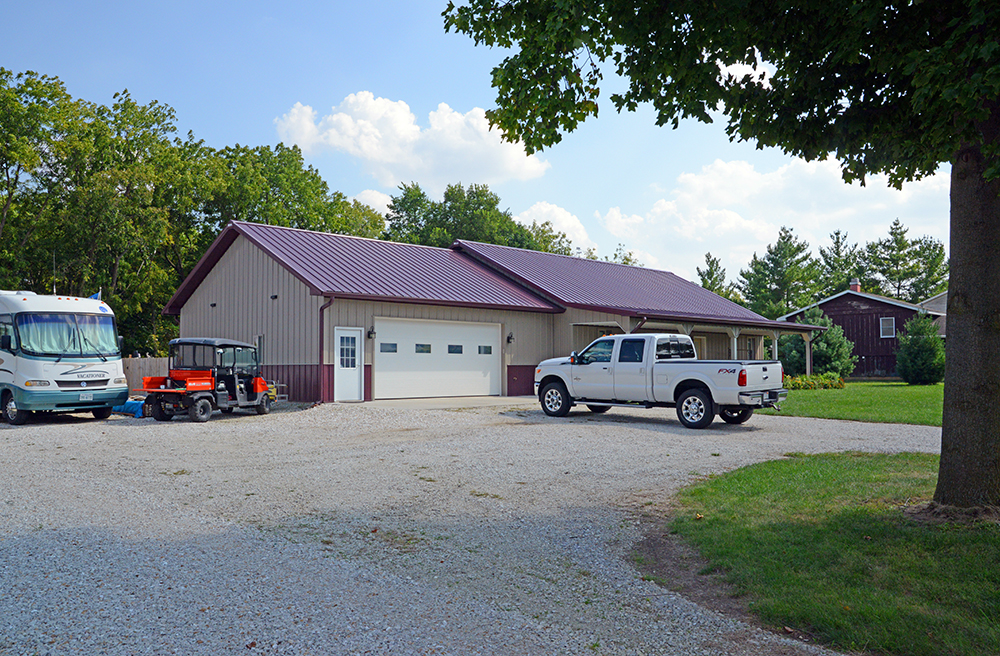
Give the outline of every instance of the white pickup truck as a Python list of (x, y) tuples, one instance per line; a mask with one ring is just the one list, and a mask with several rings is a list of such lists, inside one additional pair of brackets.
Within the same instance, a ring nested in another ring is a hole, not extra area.
[(677, 334), (628, 334), (603, 337), (593, 342), (578, 354), (542, 361), (536, 369), (534, 379), (535, 391), (544, 412), (551, 416), (564, 417), (575, 404), (584, 404), (591, 412), (602, 413), (614, 406), (637, 407), (676, 407), (678, 419), (687, 428), (703, 428), (709, 425), (718, 413), (727, 424), (742, 424), (751, 417), (755, 408), (774, 407), (788, 396), (782, 385), (782, 364), (778, 361), (698, 360), (694, 345), (689, 336)]

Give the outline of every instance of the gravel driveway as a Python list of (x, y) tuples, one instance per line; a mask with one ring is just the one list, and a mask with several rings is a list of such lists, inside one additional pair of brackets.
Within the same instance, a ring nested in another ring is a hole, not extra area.
[(702, 432), (683, 429), (670, 410), (614, 410), (601, 416), (575, 411), (565, 419), (547, 418), (535, 404), (439, 410), (339, 404), (265, 415), (216, 415), (202, 425), (181, 418), (167, 424), (119, 416), (101, 422), (82, 416), (60, 416), (18, 427), (0, 425), (0, 654), (829, 654), (708, 611), (640, 578), (629, 557), (642, 532), (637, 512), (665, 507), (671, 494), (694, 478), (794, 452), (939, 450), (940, 429), (755, 415), (742, 427), (717, 422)]

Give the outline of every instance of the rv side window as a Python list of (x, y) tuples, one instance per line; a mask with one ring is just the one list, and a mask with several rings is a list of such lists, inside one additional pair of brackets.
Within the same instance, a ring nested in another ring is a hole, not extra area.
[(9, 335), (11, 342), (11, 351), (16, 350), (16, 339), (13, 326), (12, 315), (8, 314), (0, 314), (0, 336)]

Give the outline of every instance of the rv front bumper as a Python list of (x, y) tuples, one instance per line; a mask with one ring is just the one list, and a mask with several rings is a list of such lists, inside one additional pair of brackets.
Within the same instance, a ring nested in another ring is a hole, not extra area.
[(100, 390), (86, 391), (75, 390), (29, 391), (13, 388), (15, 402), (18, 408), (27, 411), (81, 412), (88, 412), (94, 409), (125, 404), (129, 397), (129, 391), (127, 385)]

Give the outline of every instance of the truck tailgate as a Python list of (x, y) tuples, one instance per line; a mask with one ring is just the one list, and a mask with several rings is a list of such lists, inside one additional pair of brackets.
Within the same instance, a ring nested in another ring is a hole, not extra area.
[(782, 364), (778, 361), (755, 361), (742, 363), (747, 373), (747, 383), (746, 388), (752, 390), (774, 389), (782, 387)]

